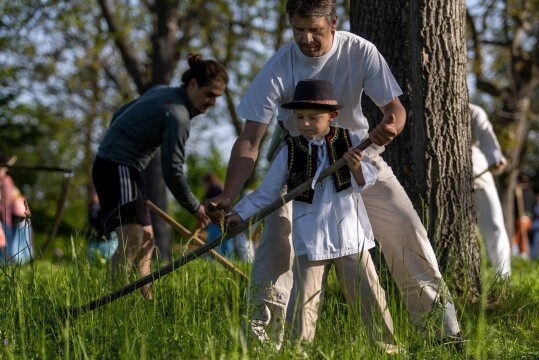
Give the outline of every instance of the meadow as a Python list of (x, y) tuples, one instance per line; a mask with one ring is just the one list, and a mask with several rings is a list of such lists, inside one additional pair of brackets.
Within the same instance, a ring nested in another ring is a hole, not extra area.
[[(205, 258), (197, 259), (156, 281), (153, 287), (154, 301), (145, 301), (138, 291), (75, 318), (69, 317), (69, 311), (116, 290), (107, 284), (108, 268), (105, 264), (88, 263), (85, 252), (85, 241), (71, 238), (66, 247), (67, 256), (60, 260), (39, 259), (23, 267), (0, 267), (0, 359), (291, 359), (298, 358), (329, 359), (539, 359), (539, 264), (515, 259), (511, 281), (498, 281), (488, 266), (483, 265), (483, 294), (479, 302), (471, 303), (464, 299), (454, 298), (466, 343), (461, 350), (450, 344), (439, 343), (419, 331), (413, 326), (388, 275), (382, 273), (398, 339), (406, 350), (405, 354), (388, 356), (369, 344), (363, 326), (352, 319), (332, 272), (324, 307), (319, 323), (315, 342), (299, 348), (288, 342), (280, 351), (249, 340), (244, 332), (247, 282), (215, 262)], [(249, 273), (249, 264), (236, 263), (245, 273)]]

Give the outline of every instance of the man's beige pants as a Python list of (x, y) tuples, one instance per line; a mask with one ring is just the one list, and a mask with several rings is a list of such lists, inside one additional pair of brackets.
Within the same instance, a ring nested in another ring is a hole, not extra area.
[[(390, 168), (380, 156), (376, 155), (370, 158), (379, 171), (379, 176), (375, 185), (361, 193), (376, 239), (397, 285), (414, 324), (422, 330), (434, 329), (439, 338), (456, 335), (460, 331), (453, 303), (441, 275), (436, 258), (425, 229), (407, 195)], [(262, 340), (271, 339), (278, 342), (282, 340), (287, 307), (293, 283), (292, 266), (294, 256), (291, 241), (291, 208), (290, 203), (266, 217), (264, 230), (252, 267), (249, 302), (252, 309), (250, 327), (255, 336)], [(433, 323), (427, 322), (428, 319), (433, 319)]]

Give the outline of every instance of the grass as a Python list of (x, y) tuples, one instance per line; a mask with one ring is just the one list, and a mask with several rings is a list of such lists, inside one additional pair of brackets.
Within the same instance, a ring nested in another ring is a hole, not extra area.
[[(138, 292), (130, 294), (100, 308), (73, 319), (66, 315), (69, 308), (83, 305), (114, 290), (107, 285), (108, 270), (106, 266), (91, 265), (86, 260), (83, 241), (72, 241), (72, 249), (65, 249), (71, 256), (61, 261), (39, 260), (22, 267), (1, 267), (0, 272), (0, 342), (0, 359), (168, 359), (280, 359), (301, 358), (302, 354), (288, 343), (279, 351), (246, 341), (243, 329), (247, 283), (214, 261), (199, 258), (157, 281), (154, 286), (155, 301), (146, 302)], [(407, 351), (406, 355), (389, 356), (368, 345), (364, 328), (351, 319), (333, 273), (331, 274), (324, 309), (318, 324), (316, 341), (303, 348), (310, 358), (329, 359), (368, 359), (391, 358), (428, 359), (539, 359), (539, 264), (531, 262), (514, 261), (512, 281), (500, 283), (488, 268), (484, 272), (484, 293), (480, 304), (471, 304), (455, 298), (462, 328), (467, 340), (464, 352), (459, 352), (451, 346), (437, 344), (414, 328), (391, 282), (385, 287), (395, 324), (396, 335)], [(249, 265), (238, 264), (244, 272), (249, 273)]]

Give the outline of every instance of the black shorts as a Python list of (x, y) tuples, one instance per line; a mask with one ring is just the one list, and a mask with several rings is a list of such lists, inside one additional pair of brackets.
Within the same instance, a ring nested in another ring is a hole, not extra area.
[(92, 176), (95, 188), (98, 195), (101, 208), (105, 223), (105, 233), (111, 232), (118, 226), (124, 224), (139, 224), (143, 226), (151, 225), (150, 214), (148, 206), (146, 202), (147, 198), (144, 192), (144, 185), (141, 173), (136, 169), (130, 166), (123, 165), (97, 157), (93, 163)]

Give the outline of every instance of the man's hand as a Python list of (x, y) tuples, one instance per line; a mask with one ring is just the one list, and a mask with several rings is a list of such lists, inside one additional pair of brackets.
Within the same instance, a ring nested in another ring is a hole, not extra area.
[(373, 129), (369, 134), (369, 138), (373, 144), (380, 146), (390, 143), (404, 128), (406, 121), (406, 112), (398, 97), (396, 97), (389, 103), (379, 108), (384, 115), (384, 116), (380, 124)]
[(227, 196), (223, 195), (219, 195), (206, 201), (204, 206), (207, 214), (210, 218), (213, 223), (219, 224), (231, 207), (231, 200)]
[(205, 209), (203, 205), (200, 205), (196, 212), (192, 214), (195, 217), (199, 224), (202, 229), (206, 227), (210, 223), (210, 219), (206, 214)]
[(369, 134), (369, 140), (376, 145), (381, 146), (385, 145), (389, 143), (398, 135), (398, 131), (395, 123), (396, 119), (395, 115), (391, 113), (384, 117), (381, 123), (374, 128)]

